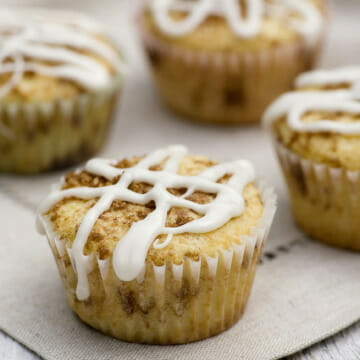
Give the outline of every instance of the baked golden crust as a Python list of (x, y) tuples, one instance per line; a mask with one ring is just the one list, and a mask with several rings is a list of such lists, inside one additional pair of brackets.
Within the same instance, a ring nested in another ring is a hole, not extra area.
[[(174, 37), (168, 36), (161, 31), (156, 24), (150, 10), (145, 10), (141, 20), (146, 31), (167, 43), (188, 49), (211, 52), (234, 53), (242, 53), (248, 51), (254, 51), (261, 50), (284, 44), (296, 42), (302, 37), (297, 32), (286, 25), (283, 20), (272, 17), (265, 17), (263, 21), (261, 29), (258, 35), (249, 39), (237, 37), (229, 26), (226, 19), (215, 16), (210, 16), (193, 31), (185, 36), (179, 37)], [(302, 0), (313, 3), (326, 17), (326, 8), (323, 0)], [(172, 12), (173, 19), (180, 19), (185, 15), (179, 12)], [(294, 17), (298, 15), (293, 14)]]
[[(253, 184), (248, 184), (244, 190), (244, 195), (246, 206), (242, 215), (232, 219), (219, 229), (205, 234), (192, 234), (188, 233), (175, 235), (169, 245), (162, 249), (155, 249), (152, 245), (148, 251), (147, 260), (161, 266), (166, 260), (180, 265), (186, 256), (195, 260), (199, 259), (200, 254), (205, 254), (213, 256), (221, 249), (227, 249), (234, 243), (240, 243), (240, 236), (249, 234), (252, 228), (257, 226), (263, 211), (262, 199), (259, 192)], [(111, 256), (117, 244), (129, 229), (132, 223), (143, 219), (155, 208), (152, 202), (145, 205), (133, 204), (121, 201), (114, 201), (110, 209), (100, 216), (92, 230), (85, 247), (85, 254), (96, 253), (102, 260)], [(89, 209), (96, 203), (97, 199), (85, 200), (71, 198), (62, 200), (53, 207), (47, 214), (52, 223), (56, 232), (71, 245), (75, 238), (77, 230), (83, 218)], [(117, 180), (111, 182), (103, 178), (84, 172), (78, 173), (74, 172), (69, 174), (65, 179), (64, 188), (71, 188), (81, 186), (99, 187), (109, 185)], [(194, 176), (216, 163), (200, 156), (185, 156), (180, 164), (178, 173), (182, 175)], [(168, 214), (167, 226), (172, 227), (180, 226), (201, 216), (190, 209), (181, 208), (172, 208)], [(187, 198), (198, 203), (207, 203), (212, 201), (216, 195), (196, 192)], [(132, 167), (142, 158), (136, 157), (131, 159), (124, 159), (116, 165), (120, 168)], [(148, 192), (152, 185), (142, 183), (138, 184), (130, 184), (132, 190), (141, 193)], [(184, 193), (184, 189), (168, 189), (174, 194), (180, 196)], [(152, 170), (161, 170), (163, 164), (158, 164)], [(229, 175), (219, 181), (228, 182)], [(160, 241), (166, 240), (164, 235), (160, 237)]]
[[(318, 133), (302, 132), (295, 131), (288, 126), (285, 116), (274, 123), (273, 128), (277, 140), (290, 150), (306, 159), (310, 160), (317, 163), (322, 163), (334, 168), (342, 167), (351, 171), (360, 169), (360, 135), (347, 135), (325, 132)], [(308, 123), (318, 121), (323, 119), (341, 122), (351, 122), (360, 121), (360, 114), (354, 114), (338, 112), (332, 113), (316, 111), (312, 111), (305, 114), (301, 120)], [(315, 87), (309, 88), (299, 89), (299, 91), (316, 90), (324, 91), (349, 88), (347, 83), (340, 86)]]
[[(67, 99), (72, 98), (77, 95), (87, 91), (76, 83), (70, 80), (57, 77), (52, 77), (30, 72), (25, 72), (21, 79), (15, 85), (1, 100), (2, 102), (6, 103), (19, 102), (23, 103), (42, 102), (48, 102), (60, 99)], [(71, 50), (83, 55), (85, 55), (101, 64), (110, 71), (111, 74), (115, 76), (116, 71), (109, 62), (102, 57), (89, 51), (82, 50), (71, 48)], [(10, 78), (14, 75), (11, 73), (9, 74), (0, 74), (0, 87), (9, 82)], [(94, 35), (95, 38), (110, 46), (115, 49), (114, 45), (108, 39), (103, 36), (98, 35)], [(31, 63), (42, 65), (52, 66), (51, 63), (34, 59)]]

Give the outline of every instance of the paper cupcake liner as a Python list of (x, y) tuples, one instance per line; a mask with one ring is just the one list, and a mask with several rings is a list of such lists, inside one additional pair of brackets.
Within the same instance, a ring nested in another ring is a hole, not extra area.
[(250, 51), (242, 53), (221, 53), (189, 50), (176, 44), (171, 44), (155, 36), (145, 29), (140, 20), (140, 34), (153, 71), (155, 80), (159, 91), (164, 101), (169, 107), (183, 115), (201, 121), (222, 124), (235, 124), (259, 122), (263, 112), (270, 103), (281, 94), (291, 89), (295, 78), (302, 72), (312, 69), (320, 51), (321, 40), (317, 45), (309, 45), (303, 40), (262, 50)]
[(121, 76), (117, 75), (111, 85), (102, 92), (82, 94), (70, 99), (61, 99), (50, 102), (22, 103), (0, 103), (0, 172), (21, 173), (35, 173), (75, 164), (88, 158), (100, 149), (105, 140), (116, 100), (122, 86)]
[(267, 238), (276, 208), (276, 197), (272, 189), (260, 183), (258, 187), (261, 193), (264, 206), (263, 214), (257, 227), (253, 228), (249, 235), (241, 237), (240, 244), (234, 244), (227, 250), (219, 250), (214, 258), (202, 253), (198, 262), (186, 257), (180, 265), (169, 261), (160, 267), (151, 262), (146, 262), (143, 272), (133, 281), (125, 282), (118, 279), (113, 269), (111, 258), (103, 260), (88, 255), (88, 277), (90, 288), (90, 297), (84, 301), (79, 301), (75, 294), (77, 279), (71, 249), (66, 246), (69, 242), (52, 231), (52, 223), (45, 217), (41, 217), (66, 290), (69, 304), (82, 320), (93, 327), (122, 340), (133, 342), (155, 344), (172, 344), (185, 343), (202, 339), (218, 334), (233, 325), (243, 314), (251, 289), (257, 264), (266, 238)]
[(287, 183), (290, 195), (292, 210), (296, 222), (307, 234), (320, 241), (335, 246), (360, 251), (360, 224), (358, 220), (360, 215), (360, 190), (359, 171), (350, 171), (344, 168), (334, 168), (324, 164), (320, 164), (304, 158), (294, 153), (279, 143), (276, 143), (276, 149)]

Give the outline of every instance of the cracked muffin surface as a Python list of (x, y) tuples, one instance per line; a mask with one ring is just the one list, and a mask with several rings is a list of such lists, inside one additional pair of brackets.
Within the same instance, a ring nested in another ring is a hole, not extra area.
[[(278, 18), (268, 15), (264, 17), (259, 33), (255, 36), (250, 38), (242, 38), (235, 35), (229, 26), (227, 20), (221, 17), (213, 15), (209, 16), (195, 29), (190, 33), (180, 37), (175, 38), (166, 34), (159, 29), (150, 10), (147, 9), (142, 16), (142, 20), (147, 31), (167, 43), (179, 46), (180, 48), (211, 52), (216, 51), (220, 51), (224, 53), (231, 52), (257, 51), (269, 48), (283, 44), (287, 44), (300, 39), (300, 34), (286, 24), (289, 18), (297, 18), (300, 16), (295, 13)], [(304, 0), (314, 5), (325, 17), (326, 13), (325, 3), (321, 0)], [(172, 11), (170, 14), (175, 21), (184, 20), (185, 14), (178, 11)], [(244, 3), (240, 1), (241, 5), (245, 9)], [(206, 40), (211, 38), (211, 42)], [(266, 2), (271, 4), (271, 1)]]
[[(240, 236), (250, 234), (251, 229), (257, 226), (263, 212), (263, 205), (259, 191), (252, 182), (245, 187), (243, 194), (245, 201), (245, 209), (242, 215), (232, 219), (219, 229), (203, 234), (184, 233), (174, 235), (172, 240), (164, 249), (155, 249), (152, 244), (147, 255), (147, 261), (151, 261), (158, 265), (162, 265), (167, 259), (179, 265), (186, 256), (194, 260), (199, 260), (200, 254), (204, 253), (214, 257), (219, 249), (225, 250), (235, 243), (240, 243)], [(84, 251), (85, 255), (96, 253), (100, 259), (106, 259), (111, 256), (117, 244), (130, 228), (133, 223), (145, 219), (154, 209), (154, 202), (143, 205), (130, 203), (125, 201), (115, 200), (107, 211), (102, 214), (96, 222), (87, 241)], [(91, 207), (95, 205), (97, 199), (84, 200), (73, 198), (61, 200), (48, 213), (49, 218), (54, 225), (54, 230), (69, 242), (67, 246), (71, 247), (82, 220)], [(110, 181), (86, 172), (82, 171), (68, 174), (65, 179), (63, 189), (85, 186), (92, 187), (108, 186), (117, 182), (119, 178)], [(178, 174), (194, 176), (217, 163), (201, 156), (185, 156), (180, 163)], [(181, 208), (173, 207), (168, 213), (166, 227), (178, 227), (201, 217), (201, 215), (188, 208)], [(201, 192), (194, 192), (185, 199), (201, 204), (209, 203), (215, 199), (215, 195)], [(135, 192), (143, 194), (149, 191), (152, 186), (145, 183), (131, 183), (129, 189)], [(143, 158), (135, 157), (128, 159), (123, 159), (115, 165), (119, 168), (128, 168), (137, 164)], [(167, 189), (171, 193), (180, 197), (185, 193), (186, 189)], [(161, 163), (149, 169), (154, 170), (162, 170)], [(227, 182), (231, 176), (224, 176), (219, 182)], [(160, 243), (166, 240), (166, 235), (162, 235), (158, 238)]]
[[(25, 71), (21, 79), (14, 85), (12, 89), (1, 98), (1, 101), (7, 103), (15, 103), (20, 102), (24, 103), (43, 102), (50, 102), (59, 99), (68, 99), (88, 91), (73, 80), (59, 77), (49, 76), (31, 71)], [(88, 50), (84, 50), (72, 48), (70, 49), (76, 53), (102, 65), (105, 67), (114, 78), (117, 71), (111, 63), (102, 57)], [(103, 35), (93, 35), (94, 38), (118, 53), (120, 58), (121, 55), (111, 41)], [(31, 63), (41, 66), (54, 66), (59, 64), (55, 62), (43, 61), (36, 59), (32, 59)], [(8, 74), (4, 73), (0, 75), (0, 88), (9, 82), (13, 75), (12, 73)], [(4, 64), (11, 64), (14, 61), (9, 59)]]
[[(350, 135), (346, 135), (338, 133), (297, 131), (291, 128), (287, 122), (286, 117), (281, 117), (272, 125), (276, 139), (287, 148), (297, 154), (309, 160), (336, 168), (343, 167), (352, 171), (360, 169), (360, 135), (354, 134)], [(305, 123), (311, 123), (321, 121), (325, 119), (336, 122), (349, 123), (360, 122), (360, 114), (338, 111), (334, 112), (316, 111), (312, 110), (307, 112), (301, 117), (301, 121)], [(322, 86), (301, 88), (296, 91), (331, 91), (348, 89), (349, 85), (345, 83), (337, 86)]]

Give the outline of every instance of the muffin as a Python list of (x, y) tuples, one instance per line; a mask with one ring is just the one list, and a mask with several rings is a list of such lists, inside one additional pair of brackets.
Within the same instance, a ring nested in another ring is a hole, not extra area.
[(0, 18), (2, 46), (0, 52), (0, 172), (23, 173), (35, 173), (75, 164), (90, 157), (101, 148), (105, 140), (118, 93), (121, 91), (124, 65), (119, 51), (101, 27), (94, 21), (80, 14), (69, 12), (40, 9), (1, 8)]
[(65, 177), (59, 189), (53, 191), (40, 207), (38, 220), (39, 230), (47, 236), (66, 290), (69, 305), (83, 321), (102, 332), (126, 341), (153, 344), (180, 344), (207, 338), (223, 331), (233, 325), (243, 314), (252, 285), (258, 260), (275, 212), (275, 198), (272, 189), (254, 182), (254, 169), (248, 161), (236, 161), (219, 164), (201, 156), (189, 156), (183, 146), (171, 146), (153, 152), (143, 157), (133, 157), (119, 161), (95, 159), (88, 162), (84, 170), (72, 172)]
[(359, 181), (360, 159), (360, 110), (358, 92), (360, 67), (347, 67), (341, 69), (311, 72), (301, 75), (296, 81), (296, 90), (279, 98), (266, 112), (263, 119), (273, 136), (290, 195), (293, 215), (298, 226), (313, 238), (331, 245), (360, 251), (360, 224), (358, 220), (360, 213), (360, 185)]
[(259, 122), (266, 107), (281, 94), (291, 89), (295, 76), (313, 67), (321, 46), (326, 19), (326, 10), (323, 0), (306, 0), (302, 1), (272, 0), (242, 1), (238, 0), (218, 1), (193, 1), (151, 0), (141, 13), (139, 20), (143, 42), (152, 68), (158, 89), (164, 101), (170, 108), (187, 117), (201, 121), (219, 124), (238, 124)]

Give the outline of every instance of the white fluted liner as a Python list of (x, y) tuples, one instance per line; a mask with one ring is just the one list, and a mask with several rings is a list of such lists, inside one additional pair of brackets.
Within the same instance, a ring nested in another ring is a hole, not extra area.
[(105, 140), (116, 98), (123, 86), (123, 75), (117, 74), (107, 88), (101, 91), (77, 95), (70, 99), (59, 99), (49, 102), (35, 102), (27, 104), (21, 102), (11, 103), (0, 102), (0, 148), (4, 149), (0, 156), (0, 172), (36, 173), (61, 166), (73, 164), (87, 158), (98, 150)]
[[(351, 171), (342, 167), (336, 168), (320, 163), (314, 162), (294, 153), (278, 142), (275, 142), (276, 150), (286, 178), (290, 192), (290, 197), (292, 204), (293, 214), (298, 225), (308, 234), (318, 240), (332, 245), (360, 251), (360, 223), (356, 220), (360, 215), (360, 193), (359, 170)], [(309, 212), (314, 212), (312, 217), (309, 222)], [(332, 221), (326, 220), (331, 216)]]
[(220, 71), (225, 71), (230, 68), (236, 70), (241, 66), (247, 65), (249, 67), (254, 67), (257, 63), (261, 64), (263, 68), (270, 67), (269, 59), (277, 61), (282, 63), (284, 58), (291, 58), (299, 52), (299, 44), (285, 44), (273, 49), (273, 53), (269, 57), (269, 51), (265, 49), (258, 52), (238, 53), (233, 52), (224, 54), (220, 53), (204, 51), (197, 51), (184, 48), (161, 41), (157, 38), (147, 32), (140, 25), (140, 34), (147, 49), (151, 51), (155, 51), (183, 62), (189, 65), (196, 65), (202, 67), (211, 67)]
[(279, 143), (276, 143), (276, 150), (280, 160), (285, 169), (289, 171), (294, 166), (299, 166), (305, 179), (306, 183), (314, 182), (314, 186), (321, 187), (330, 182), (333, 186), (335, 190), (339, 192), (351, 188), (354, 190), (350, 194), (356, 198), (360, 197), (360, 193), (356, 189), (358, 184), (360, 171), (359, 170), (351, 171), (344, 168), (334, 168), (324, 164), (313, 162), (311, 160), (305, 159), (291, 151)]

